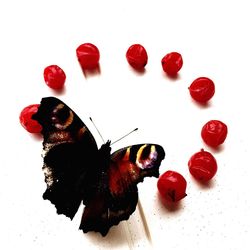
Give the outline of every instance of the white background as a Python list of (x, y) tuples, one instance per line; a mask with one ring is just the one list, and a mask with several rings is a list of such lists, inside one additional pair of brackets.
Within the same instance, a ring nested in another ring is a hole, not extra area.
[[(0, 2), (0, 57), (1, 101), (0, 212), (0, 249), (7, 249), (105, 249), (190, 249), (194, 250), (219, 249), (245, 250), (250, 248), (250, 207), (249, 192), (250, 188), (249, 143), (249, 64), (250, 50), (249, 27), (250, 19), (248, 1), (208, 1), (194, 0), (164, 1), (128, 0), (124, 1), (106, 0), (36, 1), (26, 0), (18, 1), (10, 0)], [(139, 131), (113, 146), (113, 151), (125, 145), (148, 142), (161, 144), (165, 148), (166, 157), (161, 166), (161, 174), (169, 169), (179, 171), (187, 180), (187, 197), (175, 207), (167, 208), (162, 205), (157, 194), (156, 179), (149, 178), (139, 185), (139, 194), (152, 239), (151, 245), (146, 236), (138, 209), (129, 221), (112, 228), (107, 237), (103, 238), (98, 234), (93, 233), (85, 234), (78, 230), (82, 208), (73, 221), (57, 215), (55, 209), (49, 202), (42, 199), (42, 194), (45, 189), (41, 158), (42, 142), (41, 138), (28, 134), (19, 124), (19, 116), (21, 109), (30, 104), (39, 103), (41, 98), (50, 95), (56, 96), (66, 102), (82, 119), (93, 133), (99, 146), (102, 142), (89, 120), (89, 115), (93, 118), (105, 139), (115, 140), (135, 127), (139, 127)], [(218, 163), (218, 172), (213, 181), (207, 185), (200, 185), (189, 174), (187, 164), (190, 156), (202, 148), (213, 153)], [(215, 151), (205, 146), (200, 137), (201, 126), (210, 119), (219, 119), (227, 124), (229, 131), (227, 140), (219, 150)], [(101, 56), (100, 63), (102, 73), (84, 76), (76, 58), (75, 49), (84, 42), (92, 42), (99, 48)], [(193, 102), (189, 96), (188, 87), (194, 79), (201, 76), (210, 77), (216, 84), (216, 94), (208, 106), (202, 107)], [(141, 43), (148, 52), (149, 60), (144, 74), (138, 74), (128, 66), (125, 56), (127, 48), (133, 43)], [(67, 76), (65, 91), (56, 94), (44, 84), (43, 77), (43, 68), (51, 64), (56, 64), (63, 68)], [(177, 80), (169, 79), (162, 71), (160, 60), (164, 55), (172, 51), (178, 51), (183, 55), (184, 64)]]

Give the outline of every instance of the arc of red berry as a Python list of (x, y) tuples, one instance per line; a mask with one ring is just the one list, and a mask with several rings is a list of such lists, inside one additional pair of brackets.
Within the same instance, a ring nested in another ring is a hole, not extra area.
[[(186, 180), (182, 175), (174, 171), (168, 171), (159, 177), (157, 186), (161, 195), (169, 201), (175, 202), (180, 200), (186, 196)], [(217, 164), (215, 159), (212, 154), (202, 149), (201, 151), (194, 154), (190, 159), (188, 163), (190, 173), (198, 180), (207, 181), (213, 178), (217, 170)], [(218, 120), (211, 120), (202, 127), (201, 136), (204, 142), (211, 147), (217, 147), (223, 143), (227, 136), (227, 125)], [(192, 98), (197, 102), (204, 103), (208, 102), (213, 96), (215, 92), (215, 86), (213, 81), (206, 77), (199, 77), (193, 81), (189, 87), (189, 91)], [(97, 47), (91, 43), (83, 43), (76, 50), (77, 58), (83, 70), (96, 68), (99, 65), (100, 53)], [(126, 53), (126, 58), (129, 64), (136, 70), (143, 70), (148, 61), (148, 55), (146, 49), (140, 44), (133, 44), (128, 49)], [(44, 69), (44, 79), (46, 84), (53, 89), (62, 89), (65, 83), (66, 75), (64, 71), (57, 65), (50, 65)], [(19, 117), (21, 125), (30, 133), (41, 133), (42, 126), (32, 119), (32, 115), (37, 112), (39, 104), (34, 104), (26, 107), (22, 110)], [(161, 61), (163, 71), (170, 76), (176, 76), (183, 66), (183, 60), (181, 54), (177, 52), (170, 52), (163, 57)]]

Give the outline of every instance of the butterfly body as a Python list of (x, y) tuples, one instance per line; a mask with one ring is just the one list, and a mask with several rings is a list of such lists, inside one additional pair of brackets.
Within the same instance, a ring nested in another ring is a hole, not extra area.
[(44, 162), (43, 169), (47, 188), (42, 197), (49, 200), (55, 205), (58, 214), (63, 214), (72, 219), (76, 213), (81, 203), (85, 205), (80, 227), (84, 232), (93, 231), (100, 232), (104, 237), (113, 225), (117, 225), (120, 221), (128, 219), (135, 209), (138, 201), (138, 195), (137, 184), (142, 181), (144, 177), (149, 176), (159, 177), (159, 166), (165, 155), (164, 149), (160, 145), (154, 144), (142, 144), (126, 147), (116, 151), (111, 154), (111, 143), (109, 140), (98, 149), (97, 145), (92, 135), (86, 126), (74, 112), (65, 104), (60, 100), (54, 97), (43, 98), (37, 113), (33, 115), (33, 119), (37, 120), (42, 126), (44, 156)]

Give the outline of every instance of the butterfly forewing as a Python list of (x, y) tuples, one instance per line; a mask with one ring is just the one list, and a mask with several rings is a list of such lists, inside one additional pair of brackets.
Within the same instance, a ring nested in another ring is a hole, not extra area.
[(43, 169), (45, 176), (45, 180), (47, 184), (47, 188), (43, 196), (46, 199), (50, 200), (56, 207), (59, 214), (64, 214), (72, 219), (77, 211), (82, 200), (87, 199), (88, 194), (87, 190), (88, 186), (88, 181), (93, 173), (96, 166), (95, 160), (97, 156), (98, 151), (96, 143), (92, 135), (89, 131), (86, 126), (72, 110), (68, 106), (58, 99), (53, 97), (46, 98), (43, 98), (37, 113), (32, 117), (42, 125), (42, 132), (44, 139), (43, 145), (44, 151), (44, 162)]
[[(86, 205), (82, 218), (80, 227), (84, 232), (93, 231), (99, 231), (104, 237), (111, 227), (118, 224), (121, 220), (127, 220), (131, 214), (135, 211), (138, 200), (138, 192), (137, 183), (143, 181), (144, 177), (159, 176), (159, 166), (165, 155), (163, 148), (161, 146), (152, 144), (141, 144), (139, 145), (135, 145), (118, 150), (111, 155), (109, 165), (106, 171), (101, 174), (105, 180), (100, 182), (95, 194), (89, 204)], [(104, 148), (109, 146), (104, 144)]]
[(121, 149), (113, 153), (111, 157), (111, 166), (108, 171), (110, 176), (109, 180), (109, 184), (110, 190), (112, 195), (116, 196), (117, 195), (123, 194), (123, 192), (134, 186), (139, 182), (143, 181), (143, 178), (152, 176), (159, 177), (159, 167), (162, 160), (164, 159), (165, 155), (163, 148), (161, 146), (153, 144), (141, 144), (139, 145), (135, 145)]

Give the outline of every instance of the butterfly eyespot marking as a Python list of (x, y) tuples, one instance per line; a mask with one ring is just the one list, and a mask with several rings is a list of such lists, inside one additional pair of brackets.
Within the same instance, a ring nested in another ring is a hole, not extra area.
[(53, 109), (52, 114), (51, 120), (52, 120), (54, 126), (59, 129), (62, 130), (64, 130), (72, 124), (74, 117), (74, 115), (72, 111), (66, 108), (64, 104), (60, 103)]
[(149, 146), (150, 145), (144, 144), (145, 145), (141, 146), (137, 153), (136, 158), (136, 164), (139, 168), (143, 169), (150, 168), (152, 167), (154, 162), (156, 161), (158, 154), (154, 145), (151, 145), (149, 152), (145, 152), (145, 150), (147, 150)]

